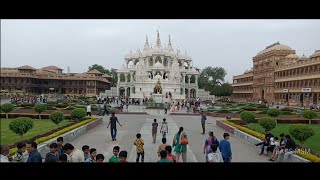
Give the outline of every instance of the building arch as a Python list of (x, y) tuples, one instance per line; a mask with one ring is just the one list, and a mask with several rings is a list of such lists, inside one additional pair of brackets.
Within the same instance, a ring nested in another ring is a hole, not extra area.
[(195, 99), (196, 97), (196, 89), (192, 88), (194, 89), (190, 89), (190, 98)]

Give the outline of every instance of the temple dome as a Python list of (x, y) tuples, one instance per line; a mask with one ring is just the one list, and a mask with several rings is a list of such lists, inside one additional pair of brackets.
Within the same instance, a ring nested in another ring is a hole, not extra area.
[(319, 57), (320, 55), (320, 50), (318, 50), (314, 52), (310, 57), (310, 58)]
[(288, 46), (281, 44), (278, 42), (276, 43), (275, 43), (267, 47), (262, 51), (260, 51), (257, 55), (257, 56), (260, 55), (264, 54), (271, 51), (276, 51), (283, 50), (292, 51), (292, 49)]
[(298, 55), (294, 54), (290, 54), (285, 57), (288, 59), (298, 59), (300, 57)]

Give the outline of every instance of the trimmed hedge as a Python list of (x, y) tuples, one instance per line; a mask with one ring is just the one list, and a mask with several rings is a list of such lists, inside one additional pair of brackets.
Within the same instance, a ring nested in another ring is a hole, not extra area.
[(293, 109), (289, 107), (285, 107), (280, 110), (282, 111), (286, 111), (293, 112)]
[(226, 109), (221, 109), (216, 112), (218, 113), (230, 113), (230, 111)]
[(254, 107), (243, 107), (242, 109), (246, 111), (256, 111), (258, 109)]
[(271, 108), (273, 109), (269, 109), (267, 112), (268, 115), (272, 117), (276, 117), (280, 115), (282, 111), (281, 110), (276, 108)]
[(276, 126), (276, 120), (272, 118), (263, 118), (259, 119), (258, 123), (267, 131), (274, 129)]
[(79, 120), (86, 116), (86, 111), (84, 109), (80, 108), (77, 108), (71, 111), (71, 115), (72, 119)]
[(240, 118), (241, 120), (246, 122), (247, 124), (252, 123), (253, 123), (255, 119), (255, 115), (251, 112), (245, 111), (240, 113)]
[(288, 111), (284, 111), (280, 114), (283, 115), (294, 115), (293, 112)]
[[(8, 113), (8, 118), (13, 118), (24, 117), (28, 117), (32, 119), (38, 119), (39, 117), (39, 115), (37, 114), (21, 113), (10, 113), (9, 115)], [(50, 119), (50, 114), (41, 114), (42, 119)], [(65, 114), (64, 117), (64, 119), (69, 119), (70, 121), (71, 117), (70, 114)], [(4, 113), (3, 115), (1, 112), (1, 118), (5, 118), (6, 117)]]

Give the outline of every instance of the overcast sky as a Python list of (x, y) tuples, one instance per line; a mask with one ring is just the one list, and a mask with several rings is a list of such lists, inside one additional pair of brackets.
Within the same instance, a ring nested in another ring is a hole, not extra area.
[(226, 81), (231, 82), (232, 76), (240, 74), (252, 67), (252, 57), (267, 46), (276, 42), (290, 46), (300, 56), (304, 53), (307, 57), (320, 48), (320, 20), (1, 20), (1, 67), (15, 67), (25, 65), (30, 65), (36, 68), (53, 65), (63, 68), (66, 72), (69, 65), (71, 72), (85, 72), (91, 64), (100, 64), (107, 68), (119, 68), (123, 63), (124, 55), (131, 50), (143, 49), (147, 33), (150, 42), (154, 47), (156, 40), (156, 31), (159, 29), (162, 46), (168, 43), (168, 35), (171, 34), (173, 47), (179, 48), (181, 52), (186, 52), (193, 57), (193, 65), (200, 68), (208, 66), (223, 66), (227, 71)]

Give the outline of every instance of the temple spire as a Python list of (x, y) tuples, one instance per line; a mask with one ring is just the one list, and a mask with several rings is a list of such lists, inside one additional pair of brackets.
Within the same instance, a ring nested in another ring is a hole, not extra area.
[(159, 49), (161, 46), (161, 42), (159, 32), (157, 29), (157, 40), (156, 45)]
[(146, 34), (146, 41), (144, 47), (143, 51), (144, 50), (145, 51), (150, 49), (149, 43), (148, 40), (148, 36)]
[(167, 48), (168, 49), (171, 51), (173, 50), (171, 42), (171, 37), (169, 33), (169, 40)]

